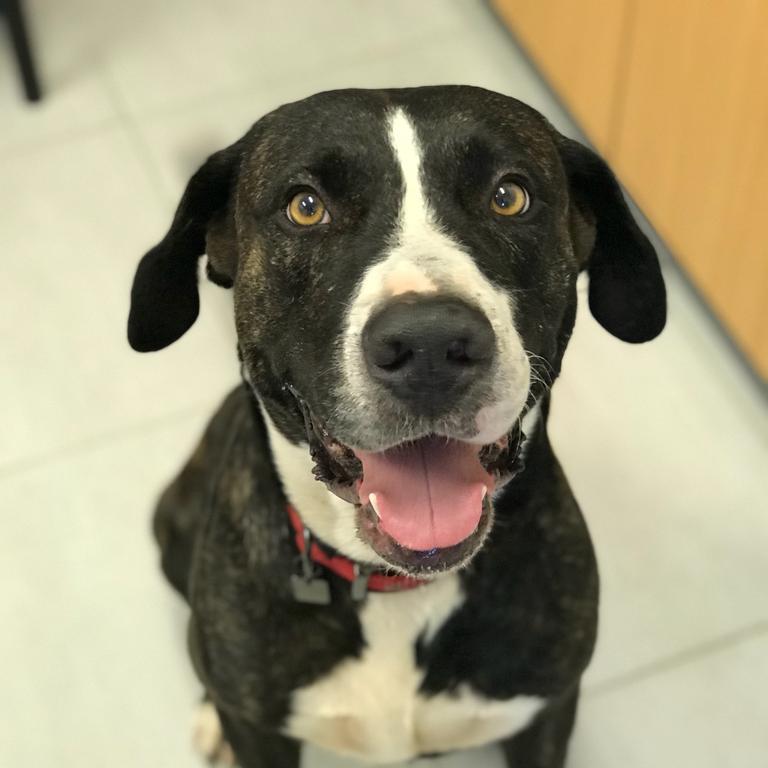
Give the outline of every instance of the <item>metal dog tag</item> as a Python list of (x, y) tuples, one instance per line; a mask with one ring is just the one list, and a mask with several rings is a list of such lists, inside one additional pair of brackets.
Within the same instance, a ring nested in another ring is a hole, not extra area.
[(358, 564), (354, 564), (354, 579), (351, 584), (350, 593), (353, 601), (358, 602), (362, 601), (366, 598), (368, 590), (368, 583), (370, 572), (366, 569), (361, 568)]
[(303, 531), (304, 550), (300, 553), (301, 575), (292, 573), (290, 581), (291, 589), (294, 599), (298, 602), (319, 605), (329, 605), (331, 601), (330, 585), (326, 580), (315, 575), (315, 569), (309, 555), (311, 544), (311, 535), (306, 526)]
[(307, 579), (302, 575), (292, 574), (290, 581), (291, 589), (294, 599), (298, 602), (319, 605), (329, 605), (331, 602), (330, 584), (322, 578), (314, 577)]

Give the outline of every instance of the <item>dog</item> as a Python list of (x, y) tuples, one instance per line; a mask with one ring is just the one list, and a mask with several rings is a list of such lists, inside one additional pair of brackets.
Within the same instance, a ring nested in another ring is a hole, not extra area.
[(646, 342), (661, 333), (666, 319), (666, 291), (655, 251), (631, 215), (613, 173), (592, 150), (558, 133), (537, 111), (512, 98), (474, 87), (438, 86), (409, 89), (330, 91), (286, 105), (261, 118), (239, 141), (211, 156), (189, 181), (167, 235), (140, 260), (132, 288), (128, 332), (130, 345), (142, 352), (162, 349), (182, 336), (198, 315), (197, 265), (205, 254), (209, 279), (232, 290), (243, 385), (227, 397), (185, 468), (162, 496), (153, 521), (164, 573), (191, 606), (188, 647), (205, 692), (203, 745), (210, 759), (227, 754), (243, 768), (296, 768), (305, 742), (371, 762), (385, 763), (499, 742), (510, 767), (557, 768), (564, 764), (582, 677), (594, 649), (598, 610), (598, 573), (588, 530), (546, 436), (550, 391), (575, 323), (578, 274), (588, 271), (590, 312), (607, 331), (628, 343)]

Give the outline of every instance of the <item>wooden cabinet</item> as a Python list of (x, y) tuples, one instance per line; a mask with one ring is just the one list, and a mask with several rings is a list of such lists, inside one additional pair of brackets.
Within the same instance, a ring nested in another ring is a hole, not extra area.
[(492, 4), (502, 19), (512, 30), (560, 97), (565, 100), (570, 111), (596, 146), (607, 147), (615, 129), (613, 122), (619, 77), (626, 11), (626, 0), (517, 0), (494, 0)]
[(599, 150), (607, 157), (623, 182), (669, 246), (728, 331), (763, 377), (768, 378), (768, 232), (762, 223), (768, 224), (768, 2), (764, 0), (614, 0), (570, 2), (555, 0), (524, 3), (519, 0), (491, 0), (499, 15), (512, 29)]

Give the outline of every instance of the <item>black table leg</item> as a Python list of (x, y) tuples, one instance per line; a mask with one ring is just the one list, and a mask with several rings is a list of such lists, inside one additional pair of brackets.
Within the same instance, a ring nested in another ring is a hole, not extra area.
[(32, 56), (21, 4), (21, 0), (0, 0), (0, 7), (4, 11), (8, 24), (26, 97), (31, 101), (39, 101), (42, 95)]

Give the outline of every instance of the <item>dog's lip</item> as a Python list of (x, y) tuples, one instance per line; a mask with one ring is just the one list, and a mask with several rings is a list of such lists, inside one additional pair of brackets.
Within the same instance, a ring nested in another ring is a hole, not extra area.
[[(354, 449), (333, 437), (321, 420), (316, 417), (305, 402), (297, 397), (303, 414), (311, 455), (315, 463), (314, 470), (315, 477), (329, 485), (337, 494), (348, 500), (359, 502), (357, 498), (348, 498), (362, 476), (363, 466)], [(478, 458), (481, 464), (494, 478), (496, 489), (522, 469), (521, 450), (525, 437), (517, 422), (509, 432), (493, 442), (478, 446)], [(424, 432), (394, 444), (380, 447), (379, 451), (388, 450), (434, 436), (450, 439), (461, 439), (449, 434)]]

